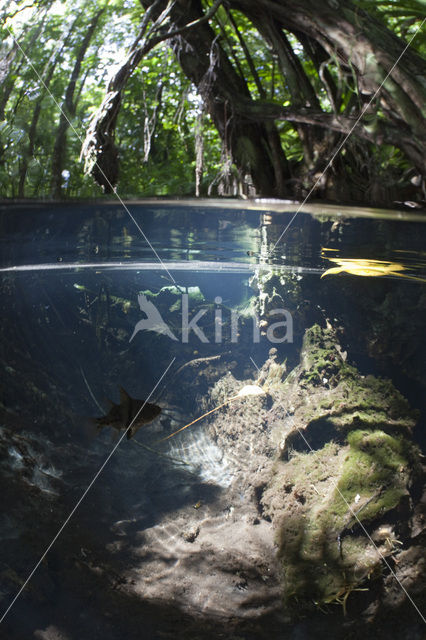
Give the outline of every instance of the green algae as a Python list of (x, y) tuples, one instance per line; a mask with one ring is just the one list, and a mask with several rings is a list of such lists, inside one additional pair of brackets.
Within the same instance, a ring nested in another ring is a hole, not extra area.
[(306, 606), (315, 603), (319, 606), (332, 602), (342, 595), (360, 587), (372, 574), (380, 574), (381, 558), (361, 529), (368, 526), (376, 520), (381, 522), (384, 515), (396, 508), (407, 493), (407, 483), (411, 458), (415, 457), (414, 447), (402, 439), (392, 437), (382, 432), (355, 431), (350, 434), (351, 443), (341, 448), (335, 443), (328, 443), (320, 450), (308, 453), (295, 453), (287, 463), (279, 462), (280, 468), (276, 468), (274, 481), (264, 495), (265, 509), (277, 526), (277, 538), (284, 579), (284, 600), (288, 604), (295, 598)]
[[(352, 504), (358, 495), (360, 500), (364, 497), (369, 501), (357, 516), (365, 523), (397, 506), (403, 496), (407, 494), (407, 483), (409, 479), (409, 473), (415, 458), (415, 448), (407, 439), (401, 436), (391, 436), (381, 431), (356, 430), (349, 433), (348, 438), (348, 448), (336, 487), (335, 500), (331, 508), (335, 513), (346, 517), (348, 513), (348, 505)], [(357, 521), (351, 513), (351, 520), (346, 526)]]
[(394, 386), (390, 380), (377, 378), (371, 375), (362, 376), (357, 369), (346, 361), (346, 355), (342, 350), (331, 327), (323, 329), (316, 324), (305, 332), (299, 366), (294, 369), (282, 384), (282, 397), (296, 395), (296, 427), (291, 434), (285, 434), (286, 445), (282, 451), (285, 458), (291, 449), (308, 450), (301, 442), (300, 432), (304, 433), (309, 443), (312, 439), (316, 443), (314, 448), (318, 448), (318, 441), (323, 440), (322, 444), (333, 438), (343, 443), (349, 431), (361, 428), (378, 429), (393, 435), (404, 434), (409, 438), (417, 418), (417, 413), (411, 409), (407, 401)]

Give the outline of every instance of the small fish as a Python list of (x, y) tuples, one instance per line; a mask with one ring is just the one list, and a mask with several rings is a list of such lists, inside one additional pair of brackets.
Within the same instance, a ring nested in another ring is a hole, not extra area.
[(162, 412), (159, 406), (133, 398), (127, 393), (123, 387), (120, 387), (120, 404), (116, 404), (110, 401), (111, 407), (108, 413), (101, 417), (92, 419), (98, 430), (100, 430), (105, 426), (109, 426), (119, 430), (125, 430), (132, 424), (126, 435), (129, 440), (137, 431), (141, 427), (151, 422)]

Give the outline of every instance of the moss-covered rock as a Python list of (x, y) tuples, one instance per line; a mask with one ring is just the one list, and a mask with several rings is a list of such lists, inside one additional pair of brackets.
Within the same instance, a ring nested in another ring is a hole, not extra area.
[(379, 429), (389, 434), (410, 436), (417, 419), (417, 413), (411, 410), (407, 400), (399, 393), (390, 380), (361, 375), (356, 368), (348, 363), (332, 328), (321, 329), (317, 324), (306, 331), (301, 352), (300, 365), (293, 370), (284, 382), (279, 392), (292, 417), (293, 428), (288, 432), (288, 424), (284, 425), (283, 432), (275, 437), (284, 442), (282, 454), (286, 458), (292, 450), (309, 450), (305, 438), (315, 450), (332, 439), (343, 443), (351, 430), (360, 428)]
[(284, 599), (288, 603), (294, 599), (305, 606), (324, 606), (330, 603), (341, 603), (345, 610), (349, 594), (355, 590), (368, 589), (372, 577), (380, 575), (384, 557), (392, 556), (402, 547), (400, 538), (407, 534), (407, 522), (412, 508), (410, 489), (420, 474), (419, 453), (410, 436), (417, 416), (390, 381), (362, 375), (346, 361), (333, 329), (314, 326), (305, 333), (300, 363), (274, 391), (275, 404), (283, 405), (285, 415), (272, 434), (281, 450), (261, 499), (264, 512), (274, 523), (283, 573)]

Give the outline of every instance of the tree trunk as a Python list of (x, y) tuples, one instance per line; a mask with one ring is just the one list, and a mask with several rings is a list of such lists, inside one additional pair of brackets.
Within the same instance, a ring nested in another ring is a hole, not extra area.
[[(165, 0), (139, 0), (146, 10), (141, 31), (126, 61), (109, 84), (103, 103), (91, 122), (82, 151), (88, 169), (106, 191), (110, 191), (118, 179), (118, 154), (114, 142), (114, 131), (121, 103), (121, 93), (130, 75), (145, 55), (161, 41), (169, 40), (184, 73), (196, 86), (221, 137), (224, 157), (236, 163), (241, 182), (252, 180), (258, 193), (265, 196), (285, 197), (292, 194), (292, 178), (307, 178), (311, 188), (317, 174), (327, 167), (344, 135), (351, 134), (345, 153), (334, 162), (330, 172), (343, 185), (353, 179), (360, 195), (367, 190), (359, 182), (361, 174), (365, 174), (363, 158), (355, 151), (361, 146), (371, 158), (372, 148), (387, 143), (403, 150), (413, 167), (424, 173), (424, 119), (421, 111), (424, 101), (423, 61), (386, 27), (348, 0), (228, 0), (226, 10), (233, 18), (235, 10), (241, 12), (272, 46), (291, 99), (291, 106), (286, 110), (279, 104), (268, 103), (242, 34), (236, 31), (261, 99), (253, 99), (235, 57), (228, 57), (222, 43), (225, 30), (215, 32), (209, 21), (219, 3), (205, 13), (200, 0), (176, 0), (171, 5)], [(293, 123), (305, 150), (304, 160), (291, 170), (285, 156), (276, 124), (281, 120)], [(308, 77), (285, 32), (291, 32), (302, 44), (329, 96), (331, 111), (321, 107), (318, 92)], [(326, 67), (331, 64), (345, 83), (346, 98), (343, 103), (341, 90)], [(328, 197), (325, 188), (319, 184), (315, 194)], [(377, 91), (378, 93), (365, 116), (363, 110)], [(358, 156), (359, 172), (355, 177)]]
[[(254, 22), (265, 22), (265, 13), (282, 28), (311, 41), (313, 49), (320, 47), (332, 57), (337, 56), (343, 68), (349, 74), (355, 74), (358, 85), (355, 89), (364, 97), (355, 115), (359, 115), (363, 106), (378, 89), (388, 73), (388, 77), (381, 88), (377, 98), (388, 122), (376, 120), (373, 127), (361, 121), (353, 133), (354, 137), (369, 138), (376, 144), (383, 144), (382, 131), (385, 127), (393, 144), (402, 149), (419, 172), (425, 173), (424, 151), (426, 138), (423, 113), (426, 94), (424, 62), (410, 47), (404, 52), (406, 44), (371, 16), (348, 0), (324, 0), (320, 2), (313, 0), (287, 0), (281, 3), (270, 0), (234, 0), (233, 4)], [(322, 156), (331, 157), (334, 150), (334, 146)], [(330, 116), (327, 112), (324, 116), (325, 127)]]
[(25, 193), (25, 184), (29, 163), (34, 153), (37, 128), (42, 108), (42, 104), (50, 85), (54, 73), (63, 51), (72, 33), (79, 18), (77, 17), (70, 28), (68, 32), (51, 56), (45, 67), (40, 79), (40, 92), (35, 102), (28, 134), (28, 148), (24, 151), (19, 177), (18, 197), (24, 197)]
[(62, 193), (62, 173), (64, 166), (67, 132), (72, 118), (74, 117), (76, 109), (76, 103), (74, 96), (76, 88), (76, 84), (79, 77), (82, 63), (101, 16), (105, 12), (105, 7), (95, 14), (86, 31), (85, 35), (77, 53), (72, 73), (66, 91), (64, 100), (61, 106), (61, 111), (52, 154), (52, 168), (51, 189), (53, 198), (60, 198)]
[(337, 55), (343, 64), (355, 70), (361, 92), (370, 95), (376, 91), (386, 74), (390, 73), (389, 78), (382, 89), (383, 100), (390, 105), (387, 110), (390, 114), (392, 109), (399, 114), (401, 119), (417, 129), (418, 133), (424, 131), (424, 123), (421, 112), (425, 105), (426, 89), (424, 71), (424, 61), (411, 49), (407, 50), (396, 66), (396, 62), (405, 49), (406, 44), (371, 16), (348, 0), (324, 0), (320, 2), (313, 0), (287, 0), (283, 3), (269, 0), (235, 0), (234, 4), (247, 15), (254, 15), (260, 20), (265, 11), (269, 13), (286, 29), (303, 33), (321, 44), (330, 55)]
[[(38, 39), (43, 30), (47, 12), (45, 11), (43, 16), (36, 28), (32, 33), (29, 41), (27, 45), (19, 45), (15, 40), (7, 61), (3, 58), (4, 62), (2, 71), (1, 82), (2, 88), (0, 100), (0, 121), (4, 121), (6, 106), (14, 88), (15, 80), (19, 75), (27, 60), (27, 56), (31, 56), (31, 50), (33, 46)], [(17, 62), (16, 66), (12, 66), (15, 59)], [(17, 55), (18, 51), (21, 51), (21, 55)], [(24, 46), (26, 48), (22, 51), (20, 50)]]
[[(278, 134), (273, 123), (254, 122), (235, 110), (234, 105), (242, 94), (250, 101), (250, 95), (245, 82), (234, 69), (205, 18), (199, 0), (191, 0), (173, 4), (169, 14), (171, 25), (168, 31), (158, 36), (152, 36), (138, 37), (125, 62), (109, 83), (104, 101), (90, 124), (82, 150), (87, 169), (106, 192), (111, 192), (118, 176), (118, 156), (114, 141), (115, 126), (121, 103), (121, 93), (128, 79), (145, 54), (161, 41), (171, 38), (173, 48), (186, 75), (197, 87), (205, 102), (205, 106), (220, 134), (225, 150), (231, 154), (239, 170), (241, 182), (250, 175), (260, 193), (268, 192), (280, 197), (285, 195), (285, 181), (290, 175), (286, 159), (280, 143)], [(142, 2), (147, 10), (145, 16), (155, 19), (165, 9), (166, 3), (158, 0), (147, 0)], [(159, 25), (154, 23), (158, 32)]]
[[(283, 197), (287, 195), (285, 185), (290, 176), (290, 171), (279, 138), (276, 128), (273, 123), (253, 122), (240, 110), (236, 108), (243, 97), (245, 101), (253, 102), (245, 81), (235, 70), (208, 23), (202, 23), (199, 27), (189, 30), (172, 41), (174, 51), (185, 74), (196, 86), (228, 152), (239, 170), (241, 183), (252, 180), (258, 192), (271, 194), (276, 197)], [(203, 15), (200, 2), (196, 0), (189, 0), (175, 5), (170, 16), (177, 29), (189, 21), (195, 21)]]

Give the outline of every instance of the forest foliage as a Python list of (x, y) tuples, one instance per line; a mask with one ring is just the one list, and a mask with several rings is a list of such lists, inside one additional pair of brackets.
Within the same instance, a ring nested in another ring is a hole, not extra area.
[[(309, 0), (259, 0), (216, 2), (209, 0), (140, 0), (65, 1), (53, 0), (15, 0), (0, 5), (0, 198), (96, 197), (116, 187), (122, 198), (155, 195), (255, 195), (304, 197), (366, 106), (366, 114), (328, 170), (329, 178), (317, 184), (317, 197), (382, 202), (424, 197), (424, 136), (420, 103), (425, 82), (418, 70), (426, 47), (421, 29), (404, 55), (405, 67), (401, 64), (399, 79), (384, 82), (383, 92), (367, 104), (385, 77), (378, 69), (385, 53), (395, 61), (423, 22), (426, 0), (327, 0), (319, 6)], [(336, 31), (355, 16), (360, 41), (369, 43), (351, 56), (345, 54), (345, 43)], [(113, 148), (112, 158), (102, 165), (102, 148)], [(310, 26), (304, 33), (300, 27), (309, 21), (317, 26), (318, 38)], [(198, 22), (208, 12), (208, 20), (188, 28), (185, 24)], [(114, 114), (108, 111), (114, 87)], [(96, 162), (103, 167), (101, 176), (93, 169)], [(291, 19), (279, 13), (284, 7)]]

